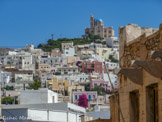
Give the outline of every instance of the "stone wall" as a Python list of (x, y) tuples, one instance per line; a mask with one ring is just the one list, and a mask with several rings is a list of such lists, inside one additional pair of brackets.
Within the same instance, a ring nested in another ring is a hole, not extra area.
[(156, 50), (161, 50), (162, 48), (162, 43), (160, 40), (160, 33), (162, 33), (162, 24), (159, 29), (160, 30), (149, 28), (142, 28), (134, 24), (130, 24), (132, 25), (129, 25), (122, 27), (119, 28), (119, 43), (120, 61), (120, 67), (129, 67), (131, 63), (131, 60), (143, 60), (150, 59), (150, 57), (151, 51)]
[[(158, 120), (160, 122), (162, 122), (162, 75), (159, 77), (154, 76), (152, 72), (149, 71), (144, 67), (137, 66), (135, 67), (132, 66), (132, 62), (133, 60), (140, 61), (144, 61), (147, 65), (149, 61), (153, 61), (154, 62), (154, 66), (150, 66), (152, 67), (148, 70), (154, 70), (155, 72), (159, 71), (156, 64), (162, 61), (161, 59), (155, 58), (156, 59), (151, 58), (151, 52), (154, 51), (162, 51), (162, 23), (158, 31), (150, 28), (142, 28), (136, 25), (130, 25), (122, 27), (119, 29), (120, 55), (120, 67), (123, 69), (134, 69), (134, 71), (137, 71), (137, 69), (142, 69), (142, 84), (138, 84), (134, 82), (124, 74), (118, 74), (119, 78), (118, 77), (119, 91), (119, 102), (121, 109), (121, 111), (123, 114), (125, 122), (153, 122), (152, 118), (149, 116), (151, 112), (147, 107), (150, 103), (150, 98), (149, 100), (148, 97), (148, 87), (155, 85), (157, 86), (157, 90), (158, 94), (157, 95), (158, 99), (152, 98), (151, 99), (155, 99), (155, 102), (157, 102), (158, 116), (157, 114)], [(137, 91), (138, 93), (139, 101), (138, 110), (139, 110), (137, 120), (132, 120), (132, 109), (130, 93), (135, 92)], [(123, 122), (123, 121), (120, 114), (120, 120), (115, 120), (115, 119), (119, 117), (117, 114), (113, 114), (119, 112), (114, 105), (114, 102), (112, 98), (110, 98), (111, 110), (111, 117), (114, 122)], [(153, 67), (155, 66), (156, 68)]]
[[(111, 122), (119, 122), (120, 120), (120, 115), (117, 102), (116, 101), (114, 96), (110, 96), (110, 107), (111, 115), (110, 113)], [(117, 99), (119, 97), (117, 94)]]

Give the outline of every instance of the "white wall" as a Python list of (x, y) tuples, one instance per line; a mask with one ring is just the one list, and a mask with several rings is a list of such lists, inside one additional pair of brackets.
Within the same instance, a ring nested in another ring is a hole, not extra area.
[(58, 94), (52, 91), (45, 89), (41, 90), (31, 90), (21, 91), (21, 93), (19, 97), (20, 101), (20, 104), (31, 104), (46, 103), (53, 103), (53, 96), (54, 98), (54, 103), (57, 103), (58, 101)]
[(64, 50), (64, 54), (67, 56), (74, 56), (75, 54), (75, 49), (73, 48), (69, 48)]
[(107, 65), (109, 70), (113, 70), (114, 69), (119, 68), (119, 63), (107, 62), (106, 63)]
[(22, 69), (25, 70), (33, 70), (35, 73), (35, 64), (33, 64), (33, 59), (32, 55), (26, 55), (28, 56), (24, 56), (22, 60)]
[(46, 121), (48, 118), (47, 114), (48, 116), (47, 110), (40, 110), (28, 109), (28, 118), (32, 119), (33, 120), (37, 120)]
[(15, 74), (15, 81), (18, 82), (33, 82), (33, 74)]
[[(5, 87), (10, 81), (12, 77), (12, 73), (6, 72), (0, 72), (0, 80), (2, 89), (4, 87)], [(4, 85), (5, 85), (5, 86), (4, 86)]]
[(48, 90), (48, 103), (53, 103), (53, 96), (54, 98), (54, 103), (57, 103), (58, 101), (58, 94), (52, 91)]
[(106, 39), (106, 43), (107, 47), (113, 47), (111, 48), (116, 47), (118, 48), (119, 46), (119, 44), (114, 42), (119, 42), (117, 37), (108, 37), (110, 38)]
[(60, 122), (58, 121), (62, 122), (60, 121), (65, 122), (67, 121), (67, 112), (58, 111), (58, 112), (53, 111), (49, 111), (49, 120), (51, 121), (54, 120), (52, 121), (57, 121)]

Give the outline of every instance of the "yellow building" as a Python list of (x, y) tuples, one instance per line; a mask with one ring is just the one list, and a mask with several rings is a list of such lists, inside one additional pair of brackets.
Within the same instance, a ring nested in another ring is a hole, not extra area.
[(109, 59), (109, 55), (113, 53), (112, 50), (112, 48), (96, 48), (96, 54), (101, 58), (105, 60), (108, 60)]
[(51, 68), (49, 64), (38, 64), (38, 72), (41, 73), (46, 72), (50, 72), (51, 70)]
[(87, 50), (82, 50), (81, 53), (81, 59), (92, 57), (93, 53), (94, 55), (94, 50), (86, 49)]
[(52, 78), (51, 80), (47, 80), (48, 84), (48, 85), (53, 91), (65, 94), (65, 92), (69, 91), (68, 90), (69, 84), (70, 86), (70, 81), (69, 80), (59, 79), (56, 77)]

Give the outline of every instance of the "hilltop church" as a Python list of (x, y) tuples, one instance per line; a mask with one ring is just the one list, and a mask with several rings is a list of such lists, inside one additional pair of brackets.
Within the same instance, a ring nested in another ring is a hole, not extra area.
[(94, 19), (93, 15), (91, 15), (90, 20), (90, 28), (85, 28), (85, 38), (88, 38), (88, 35), (91, 33), (95, 35), (99, 35), (101, 37), (105, 39), (103, 40), (105, 40), (110, 37), (114, 37), (114, 31), (112, 27), (104, 27), (104, 23), (102, 19)]

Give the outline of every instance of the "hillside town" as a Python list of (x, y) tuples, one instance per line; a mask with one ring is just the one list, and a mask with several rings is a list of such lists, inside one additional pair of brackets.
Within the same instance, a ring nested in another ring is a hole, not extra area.
[[(119, 60), (119, 42), (117, 37), (114, 37), (114, 32), (113, 28), (105, 27), (104, 26), (102, 19), (94, 19), (92, 14), (90, 18), (90, 23), (91, 27), (85, 29), (85, 36), (82, 38), (89, 38), (88, 34), (92, 33), (101, 37), (101, 40), (97, 39), (100, 43), (91, 42), (90, 44), (74, 45), (73, 41), (61, 41), (61, 48), (55, 48), (48, 52), (40, 48), (37, 48), (33, 45), (27, 44), (24, 48), (20, 48), (9, 51), (5, 51), (0, 57), (0, 74), (1, 84), (2, 106), (2, 116), (10, 116), (7, 112), (11, 113), (16, 116), (24, 116), (30, 118), (34, 121), (42, 120), (45, 121), (66, 121), (73, 122), (88, 121), (98, 119), (98, 118), (109, 119), (110, 111), (110, 102), (109, 97), (112, 93), (112, 87), (114, 88), (117, 93), (118, 89), (118, 80), (117, 76), (114, 72), (115, 69), (119, 68), (118, 62)], [(38, 115), (36, 118), (32, 113), (37, 111)], [(108, 75), (106, 71), (105, 66), (110, 70)], [(23, 115), (28, 111), (28, 116)], [(21, 114), (17, 114), (22, 110)], [(111, 86), (110, 79), (113, 85)], [(51, 115), (47, 113), (50, 111)], [(105, 41), (105, 44), (101, 43)], [(84, 104), (84, 99), (86, 101)], [(56, 116), (63, 116), (59, 117)]]
[[(77, 43), (72, 40), (62, 39), (59, 47), (49, 49), (47, 45), (40, 44), (39, 46), (30, 44), (26, 44), (23, 48), (17, 48), (9, 50), (5, 50), (0, 56), (0, 66), (1, 98), (1, 121), (5, 119), (5, 122), (19, 122), (17, 121), (29, 122), (102, 122), (128, 122), (162, 122), (162, 117), (161, 108), (162, 104), (161, 100), (162, 78), (162, 51), (162, 25), (160, 25), (158, 29), (147, 27), (141, 27), (136, 24), (130, 24), (120, 27), (119, 28), (119, 38), (115, 36), (115, 32), (112, 27), (104, 27), (104, 21), (101, 19), (96, 19), (92, 14), (90, 17), (90, 27), (85, 28), (85, 33), (82, 37), (83, 40), (91, 41), (88, 43), (80, 43), (83, 41), (79, 39)], [(48, 42), (56, 46), (53, 33), (51, 38)]]

